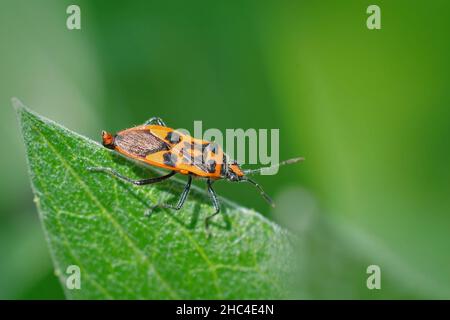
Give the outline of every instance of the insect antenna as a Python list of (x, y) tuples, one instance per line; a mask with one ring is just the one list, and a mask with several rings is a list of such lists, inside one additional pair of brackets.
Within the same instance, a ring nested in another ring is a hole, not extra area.
[(277, 168), (283, 165), (296, 163), (299, 162), (304, 161), (304, 157), (296, 157), (298, 158), (294, 158), (287, 160), (283, 161), (279, 163), (269, 167), (263, 167), (255, 169), (242, 170), (245, 175), (257, 174), (261, 173), (261, 171), (265, 169), (268, 170)]
[(275, 203), (273, 201), (267, 194), (259, 184), (255, 181), (247, 177), (245, 177), (240, 180), (240, 181), (245, 182), (247, 182), (254, 185), (259, 191), (261, 195), (267, 202), (267, 203), (273, 207), (275, 207)]

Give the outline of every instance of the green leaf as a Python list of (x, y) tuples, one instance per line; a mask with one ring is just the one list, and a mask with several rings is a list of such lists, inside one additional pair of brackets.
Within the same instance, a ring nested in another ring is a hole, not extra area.
[[(138, 187), (118, 180), (106, 174), (90, 172), (86, 167), (93, 166), (110, 167), (131, 178), (143, 178), (162, 174), (150, 168), (142, 167), (92, 141), (30, 111), (18, 99), (13, 99), (25, 143), (32, 185), (39, 213), (58, 276), (68, 298), (79, 299), (165, 299), (178, 298), (182, 299), (283, 298), (289, 295), (288, 283), (294, 261), (291, 235), (256, 212), (241, 207), (221, 198), (222, 213), (214, 218), (211, 224), (211, 237), (205, 232), (204, 218), (212, 213), (212, 208), (206, 192), (194, 187), (183, 209), (177, 212), (169, 210), (156, 211), (150, 218), (143, 216), (149, 205), (164, 201), (175, 202), (184, 185), (182, 180), (173, 179), (155, 185)], [(68, 289), (65, 282), (69, 276), (66, 272), (69, 265), (78, 265), (81, 271), (81, 289)]]

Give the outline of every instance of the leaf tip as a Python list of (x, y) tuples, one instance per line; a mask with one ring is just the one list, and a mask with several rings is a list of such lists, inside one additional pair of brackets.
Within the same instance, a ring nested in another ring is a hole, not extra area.
[(12, 97), (11, 100), (12, 105), (16, 111), (17, 112), (21, 111), (26, 108), (25, 107), (23, 103), (16, 97)]
[(16, 113), (17, 118), (19, 121), (19, 123), (22, 123), (22, 119), (25, 112), (26, 114), (27, 110), (29, 114), (29, 109), (25, 106), (21, 100), (16, 97), (12, 97), (11, 100), (12, 105)]
[(22, 124), (24, 115), (28, 114), (29, 115), (33, 115), (36, 117), (38, 117), (35, 113), (26, 106), (21, 100), (16, 97), (12, 97), (11, 100), (12, 105), (16, 113), (16, 116), (20, 124)]

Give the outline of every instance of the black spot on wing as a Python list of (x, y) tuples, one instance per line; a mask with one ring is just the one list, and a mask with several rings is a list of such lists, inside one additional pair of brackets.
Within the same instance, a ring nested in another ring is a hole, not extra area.
[(216, 161), (210, 159), (206, 162), (206, 166), (207, 172), (212, 173), (214, 173), (216, 169)]
[(228, 169), (227, 159), (225, 154), (224, 152), (223, 157), (221, 171), (221, 175), (224, 176), (225, 176), (227, 172), (226, 172)]
[[(212, 168), (213, 164), (209, 162), (209, 168), (208, 165), (208, 161), (205, 162), (205, 159), (202, 154), (195, 156), (190, 151), (192, 146), (189, 142), (189, 149), (183, 148), (180, 151), (181, 161), (186, 164), (193, 166), (204, 172), (211, 172)], [(214, 165), (214, 171), (215, 169), (215, 163)]]
[(219, 147), (217, 143), (206, 143), (208, 144), (204, 144), (204, 150), (207, 151), (211, 151), (213, 155), (218, 153)]
[(199, 151), (203, 152), (209, 148), (210, 144), (209, 142), (203, 143), (189, 142), (185, 141), (183, 145), (183, 148), (187, 150), (195, 151)]
[(167, 139), (170, 143), (175, 144), (179, 143), (182, 139), (181, 135), (176, 132), (172, 131), (170, 131), (166, 136), (166, 141)]
[(197, 148), (203, 152), (206, 150), (210, 150), (212, 149), (210, 148), (214, 146), (214, 143), (211, 143), (207, 142), (200, 145), (197, 145)]
[(215, 160), (206, 158), (201, 155), (194, 157), (194, 159), (193, 164), (200, 169), (205, 172), (212, 173), (214, 173), (216, 169), (216, 165), (217, 165)]
[(219, 146), (216, 144), (215, 143), (211, 149), (211, 153), (212, 152), (215, 154), (217, 154), (219, 149)]
[(175, 167), (178, 159), (176, 155), (170, 152), (167, 152), (163, 154), (163, 158), (164, 164), (171, 167)]

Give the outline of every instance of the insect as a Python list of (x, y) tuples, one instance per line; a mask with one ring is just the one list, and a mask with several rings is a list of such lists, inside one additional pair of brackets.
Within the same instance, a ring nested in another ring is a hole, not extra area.
[[(214, 207), (214, 213), (205, 219), (205, 225), (208, 229), (210, 219), (220, 212), (220, 206), (216, 193), (212, 187), (214, 182), (221, 179), (237, 182), (246, 182), (255, 186), (263, 197), (270, 205), (274, 206), (272, 199), (267, 195), (259, 184), (247, 176), (251, 174), (260, 173), (263, 168), (243, 171), (236, 161), (230, 159), (216, 143), (193, 138), (166, 126), (162, 119), (154, 116), (142, 125), (121, 131), (114, 135), (103, 130), (102, 135), (102, 144), (107, 148), (112, 149), (125, 156), (153, 166), (170, 170), (167, 175), (139, 180), (134, 180), (122, 175), (110, 168), (104, 167), (88, 167), (89, 171), (103, 172), (125, 181), (139, 186), (157, 183), (167, 179), (178, 173), (189, 177), (176, 205), (161, 202), (149, 208), (147, 215), (151, 214), (156, 207), (178, 210), (182, 208), (189, 193), (193, 177), (205, 179), (209, 196)], [(272, 168), (287, 164), (295, 163), (305, 159), (300, 157), (284, 161), (271, 167)]]

